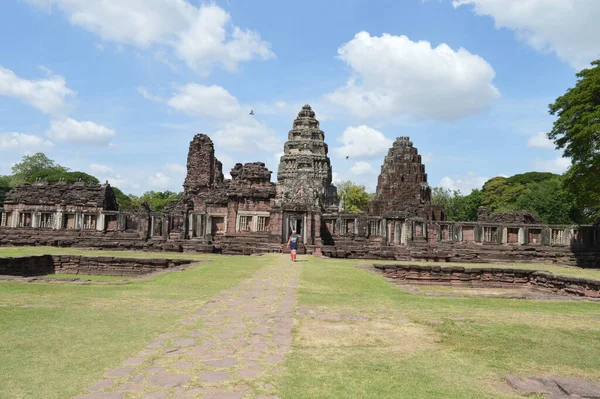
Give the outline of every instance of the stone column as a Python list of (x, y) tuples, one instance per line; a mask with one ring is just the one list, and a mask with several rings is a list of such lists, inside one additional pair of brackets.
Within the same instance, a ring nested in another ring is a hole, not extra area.
[(188, 218), (188, 238), (193, 238), (194, 236), (194, 225), (195, 227), (194, 220), (194, 214), (190, 212), (187, 216)]
[(408, 225), (405, 220), (404, 222), (401, 222), (401, 230), (400, 243), (405, 246), (407, 245), (408, 233), (409, 235), (409, 232)]
[(105, 214), (101, 212), (97, 215), (96, 226), (96, 230), (99, 231), (105, 231)]
[(527, 244), (527, 230), (529, 229), (521, 227), (518, 232), (518, 243), (522, 245)]

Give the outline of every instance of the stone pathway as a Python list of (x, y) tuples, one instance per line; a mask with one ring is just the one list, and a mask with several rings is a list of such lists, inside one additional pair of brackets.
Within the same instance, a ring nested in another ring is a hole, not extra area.
[[(276, 388), (268, 378), (282, 362), (291, 345), (293, 321), (297, 290), (302, 263), (292, 263), (283, 257), (277, 264), (264, 267), (253, 276), (231, 289), (221, 292), (182, 322), (185, 333), (173, 332), (162, 334), (134, 357), (125, 360), (119, 367), (105, 373), (105, 378), (87, 387), (90, 393), (77, 396), (76, 399), (190, 399), (194, 398), (215, 399), (236, 399), (249, 398), (276, 399)], [(199, 323), (200, 328), (191, 328)]]
[(506, 380), (507, 384), (519, 393), (524, 395), (541, 394), (548, 399), (558, 399), (581, 398), (595, 399), (600, 398), (600, 383), (591, 381), (583, 378), (573, 377), (545, 376), (547, 377), (524, 377), (513, 375), (506, 375)]

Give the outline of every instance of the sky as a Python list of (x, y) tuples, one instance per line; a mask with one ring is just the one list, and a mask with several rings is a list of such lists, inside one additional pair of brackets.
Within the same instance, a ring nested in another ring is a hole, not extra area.
[(0, 174), (10, 174), (12, 164), (39, 150), (62, 165), (91, 174), (128, 193), (139, 194), (149, 190), (182, 190), (189, 143), (197, 132), (210, 135), (226, 173), (238, 162), (264, 161), (276, 180), (279, 157), (298, 111), (307, 103), (313, 107), (329, 148), (335, 181), (352, 180), (374, 191), (384, 157), (396, 137), (409, 136), (423, 158), (430, 185), (470, 192), (490, 178), (532, 171), (564, 172), (571, 162), (545, 137), (555, 118), (548, 114), (548, 105), (576, 83), (576, 73), (600, 57), (600, 0), (306, 0), (299, 2), (272, 0), (229, 0), (209, 2), (181, 0), (3, 0), (0, 9)]

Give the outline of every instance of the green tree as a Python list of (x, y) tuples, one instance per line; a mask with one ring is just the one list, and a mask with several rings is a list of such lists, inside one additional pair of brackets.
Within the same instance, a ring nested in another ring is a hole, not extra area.
[(483, 186), (482, 191), (483, 200), (482, 205), (487, 207), (494, 213), (500, 213), (520, 210), (516, 205), (517, 198), (526, 190), (528, 185), (544, 181), (558, 177), (556, 174), (539, 172), (530, 172), (519, 174), (509, 177), (503, 177), (499, 176), (488, 180)]
[(343, 198), (346, 211), (350, 213), (359, 213), (365, 208), (372, 199), (372, 195), (368, 194), (364, 185), (358, 185), (350, 181), (345, 181), (337, 184), (338, 192), (338, 197)]
[(0, 206), (3, 204), (5, 196), (12, 187), (11, 182), (11, 176), (0, 176)]
[(555, 178), (535, 183), (529, 184), (524, 192), (516, 199), (515, 204), (516, 208), (520, 210), (526, 210), (536, 212), (544, 223), (551, 224), (569, 224), (579, 217), (575, 213), (574, 201), (572, 196), (564, 189), (561, 177)]
[(12, 169), (11, 184), (14, 185), (29, 182), (33, 179), (33, 176), (44, 171), (48, 173), (61, 173), (68, 172), (69, 169), (60, 165), (56, 164), (54, 160), (49, 159), (45, 154), (40, 152), (29, 156), (24, 156), (20, 162), (13, 165)]
[(80, 180), (86, 184), (92, 185), (96, 185), (100, 183), (97, 178), (86, 173), (77, 171), (59, 171), (54, 168), (45, 169), (35, 173), (26, 181), (31, 183), (38, 178), (53, 183), (63, 180), (68, 183), (73, 183)]
[(136, 209), (136, 204), (130, 195), (124, 194), (120, 189), (116, 187), (112, 187), (120, 211), (131, 211)]
[(469, 195), (463, 196), (460, 190), (452, 190), (439, 187), (435, 187), (432, 191), (432, 203), (443, 207), (446, 215), (446, 219), (452, 221), (475, 221), (477, 218), (477, 208), (482, 205), (483, 198), (480, 190), (476, 189), (472, 191)]
[(135, 208), (139, 208), (143, 202), (147, 202), (150, 207), (152, 211), (159, 212), (163, 210), (169, 203), (175, 200), (179, 199), (183, 196), (183, 192), (177, 193), (167, 190), (163, 192), (152, 191), (148, 191), (138, 197), (138, 196), (131, 195), (129, 196)]
[(566, 93), (556, 99), (554, 103), (549, 105), (549, 113), (557, 117), (550, 132), (547, 136), (554, 141), (556, 148), (564, 150), (564, 156), (571, 158), (572, 165), (565, 177), (565, 185), (575, 199), (577, 207), (581, 209), (584, 217), (588, 221), (592, 221), (600, 215), (600, 59), (591, 63), (592, 67), (581, 71), (576, 75), (578, 79), (575, 87), (568, 89)]

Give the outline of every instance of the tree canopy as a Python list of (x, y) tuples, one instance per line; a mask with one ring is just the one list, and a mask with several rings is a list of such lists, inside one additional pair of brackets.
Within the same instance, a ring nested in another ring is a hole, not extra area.
[(556, 99), (554, 103), (549, 105), (549, 113), (557, 117), (548, 136), (553, 141), (557, 149), (564, 149), (564, 156), (571, 158), (572, 165), (565, 175), (565, 186), (573, 196), (577, 206), (582, 212), (583, 217), (588, 221), (592, 221), (600, 215), (600, 60), (591, 62), (591, 68), (582, 70), (576, 75), (578, 79), (575, 87), (568, 89), (566, 93)]
[(12, 166), (12, 170), (11, 183), (13, 186), (19, 184), (33, 181), (37, 175), (63, 173), (68, 172), (70, 169), (57, 164), (56, 162), (47, 157), (44, 153), (39, 152), (33, 155), (27, 155), (23, 157), (21, 161)]
[(337, 184), (338, 192), (338, 197), (343, 198), (346, 211), (350, 213), (359, 213), (366, 207), (373, 197), (369, 194), (368, 194), (364, 185), (358, 185), (350, 181), (345, 181)]
[[(129, 196), (132, 203), (132, 207), (139, 208), (143, 202), (147, 202), (150, 207), (152, 211), (158, 212), (163, 210), (169, 203), (175, 200), (179, 199), (183, 196), (183, 192), (178, 193), (167, 190), (163, 192), (152, 191), (148, 191), (140, 196), (136, 196), (132, 195)], [(118, 196), (117, 198), (118, 202), (119, 200)], [(120, 200), (123, 201), (123, 198)]]
[(544, 223), (551, 224), (569, 224), (582, 222), (581, 214), (577, 210), (573, 196), (565, 189), (563, 176), (550, 173), (530, 172), (509, 177), (496, 177), (488, 180), (483, 186), (483, 190), (473, 190), (468, 196), (463, 196), (460, 191), (435, 187), (432, 192), (432, 202), (443, 206), (445, 210), (447, 219), (453, 221), (477, 221), (477, 211), (480, 206), (486, 206), (493, 214), (525, 210), (536, 212)]
[(447, 220), (454, 221), (477, 221), (477, 208), (482, 205), (483, 198), (481, 190), (474, 189), (469, 195), (463, 196), (460, 190), (452, 190), (439, 187), (435, 187), (432, 191), (432, 203), (443, 206)]

